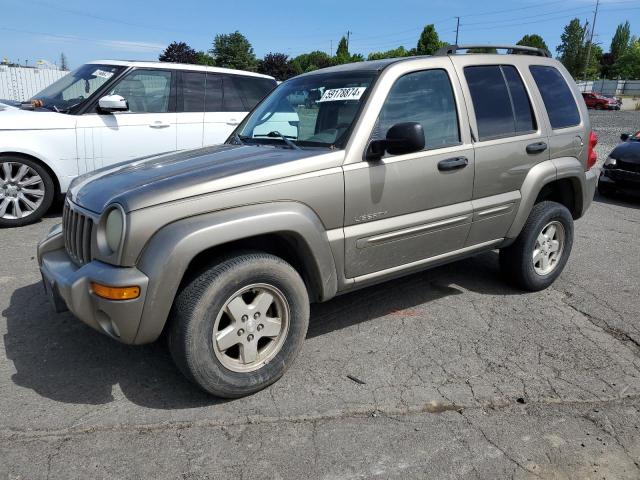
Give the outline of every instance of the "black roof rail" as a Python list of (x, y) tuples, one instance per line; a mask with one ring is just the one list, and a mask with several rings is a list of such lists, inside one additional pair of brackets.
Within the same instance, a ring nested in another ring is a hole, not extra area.
[(548, 50), (539, 48), (517, 45), (447, 45), (435, 52), (435, 56), (443, 56), (455, 54), (460, 50), (479, 49), (494, 49), (507, 50), (507, 54), (519, 52), (526, 54), (534, 55), (551, 58), (551, 54)]

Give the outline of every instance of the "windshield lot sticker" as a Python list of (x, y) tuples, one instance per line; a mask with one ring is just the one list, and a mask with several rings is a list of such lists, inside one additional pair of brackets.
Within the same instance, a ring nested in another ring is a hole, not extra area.
[(114, 73), (105, 71), (98, 69), (92, 73), (93, 76), (102, 78), (107, 79), (111, 78), (114, 75), (112, 74)]
[(317, 102), (339, 101), (352, 100), (359, 100), (365, 91), (367, 87), (351, 87), (349, 88), (344, 88), (332, 89), (326, 90), (321, 98)]

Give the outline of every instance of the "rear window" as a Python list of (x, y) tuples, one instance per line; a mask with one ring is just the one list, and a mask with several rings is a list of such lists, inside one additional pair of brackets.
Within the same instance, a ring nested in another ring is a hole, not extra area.
[(556, 68), (549, 66), (539, 66), (530, 66), (530, 70), (542, 97), (553, 129), (559, 129), (578, 125), (580, 121), (579, 111), (572, 93), (564, 78)]
[(486, 140), (523, 134), (531, 132), (537, 129), (530, 101), (521, 78), (515, 67), (507, 65), (467, 66), (464, 71), (471, 95), (477, 123), (479, 140)]
[(278, 85), (271, 79), (256, 77), (246, 77), (234, 75), (229, 77), (232, 81), (247, 111), (250, 110)]

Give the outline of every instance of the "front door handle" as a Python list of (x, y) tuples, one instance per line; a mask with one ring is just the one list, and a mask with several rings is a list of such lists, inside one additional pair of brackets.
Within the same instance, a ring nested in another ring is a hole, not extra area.
[(236, 126), (240, 123), (239, 122), (237, 119), (233, 118), (230, 118), (226, 123), (231, 126)]
[(468, 164), (468, 159), (465, 157), (454, 157), (456, 158), (451, 158), (443, 160), (438, 163), (438, 169), (441, 171), (449, 171), (466, 167)]
[(165, 128), (170, 126), (170, 124), (162, 121), (156, 121), (148, 125), (152, 128)]
[(546, 143), (544, 142), (538, 142), (531, 144), (527, 145), (526, 150), (527, 153), (531, 154), (535, 154), (544, 152), (548, 147)]

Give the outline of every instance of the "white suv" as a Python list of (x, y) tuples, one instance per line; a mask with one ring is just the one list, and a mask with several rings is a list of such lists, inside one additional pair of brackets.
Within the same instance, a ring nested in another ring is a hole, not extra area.
[(119, 162), (149, 155), (222, 143), (253, 107), (277, 85), (272, 77), (249, 72), (210, 67), (156, 62), (94, 61), (80, 67), (54, 83), (25, 103), (0, 103), (0, 226), (19, 226), (34, 222), (46, 213), (56, 195), (65, 193), (72, 179), (79, 175)]

